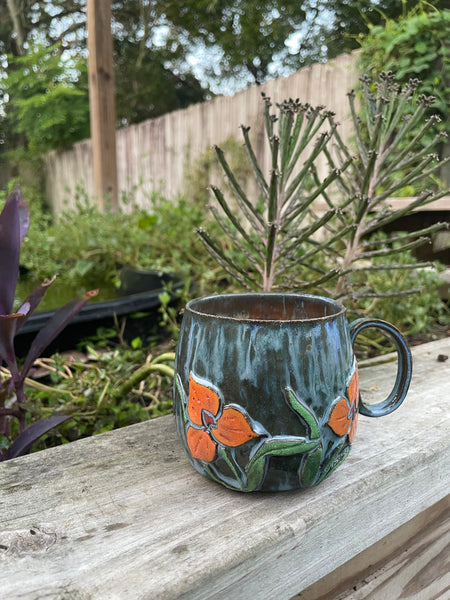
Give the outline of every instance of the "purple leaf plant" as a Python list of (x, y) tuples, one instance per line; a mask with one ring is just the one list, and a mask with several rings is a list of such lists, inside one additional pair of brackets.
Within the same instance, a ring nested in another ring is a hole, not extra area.
[(14, 338), (24, 324), (38, 306), (55, 277), (45, 281), (33, 290), (16, 312), (12, 312), (19, 273), (20, 247), (29, 227), (30, 218), (27, 204), (23, 202), (19, 186), (8, 197), (0, 214), (0, 364), (5, 363), (9, 371), (9, 375), (0, 379), (0, 435), (10, 439), (13, 420), (17, 418), (19, 434), (7, 448), (0, 449), (0, 461), (10, 459), (25, 454), (41, 436), (70, 418), (70, 415), (54, 414), (27, 427), (26, 410), (25, 380), (34, 362), (47, 347), (90, 299), (97, 294), (98, 290), (90, 291), (79, 297), (73, 299), (56, 311), (37, 334), (32, 343), (21, 367), (18, 366), (14, 346)]

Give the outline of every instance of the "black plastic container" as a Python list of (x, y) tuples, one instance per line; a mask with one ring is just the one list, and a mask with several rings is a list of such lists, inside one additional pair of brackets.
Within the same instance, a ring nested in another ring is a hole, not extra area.
[[(171, 303), (176, 302), (178, 292), (183, 288), (184, 284), (180, 277), (170, 273), (140, 270), (127, 267), (120, 272), (121, 285), (118, 291), (118, 297), (110, 300), (88, 302), (79, 313), (48, 347), (45, 352), (47, 356), (53, 353), (75, 348), (76, 344), (84, 338), (94, 335), (99, 327), (113, 328), (115, 317), (121, 317), (128, 316), (123, 334), (126, 339), (131, 339), (137, 336), (144, 337), (155, 335), (160, 319), (159, 310), (161, 303), (159, 296), (163, 291), (167, 291), (171, 297)], [(15, 339), (16, 355), (21, 356), (26, 354), (28, 348), (36, 334), (50, 317), (54, 314), (54, 310), (35, 312), (26, 322)], [(133, 317), (139, 312), (139, 318)]]

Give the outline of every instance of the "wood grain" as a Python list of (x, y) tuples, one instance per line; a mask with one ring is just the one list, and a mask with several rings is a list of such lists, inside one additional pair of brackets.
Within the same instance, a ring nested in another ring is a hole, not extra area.
[[(113, 62), (113, 53), (111, 29), (111, 0), (88, 0), (86, 5), (88, 34), (87, 44), (88, 48), (89, 93), (90, 111), (90, 121), (92, 144), (92, 164), (89, 169), (93, 176), (93, 188), (98, 205), (102, 208), (105, 201), (109, 202), (112, 207), (118, 207), (117, 169), (116, 164), (116, 122), (115, 99), (115, 80)], [(86, 160), (82, 160), (85, 167)]]
[(408, 522), (322, 579), (295, 596), (290, 600), (448, 600), (450, 596), (450, 554), (450, 495)]
[(450, 514), (448, 512), (438, 523), (434, 523), (420, 535), (415, 537), (404, 549), (373, 573), (363, 573), (361, 581), (352, 588), (337, 596), (335, 600), (448, 600), (450, 596)]
[[(274, 494), (239, 494), (200, 477), (189, 464), (178, 441), (172, 417), (161, 418), (0, 464), (0, 587), (2, 599), (162, 599), (287, 599), (325, 576), (444, 498), (450, 489), (450, 452), (448, 400), (450, 361), (438, 362), (438, 354), (450, 355), (450, 338), (414, 348), (414, 378), (405, 404), (391, 415), (378, 419), (360, 418), (358, 433), (348, 460), (327, 480), (312, 490)], [(367, 402), (375, 398), (382, 383), (394, 378), (395, 363), (388, 363), (362, 369), (362, 392)]]

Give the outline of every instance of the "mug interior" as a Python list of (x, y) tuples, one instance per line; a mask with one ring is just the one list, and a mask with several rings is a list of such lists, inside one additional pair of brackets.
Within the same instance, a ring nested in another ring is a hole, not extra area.
[(246, 294), (229, 294), (206, 297), (190, 301), (187, 305), (187, 309), (194, 313), (228, 319), (256, 321), (298, 321), (326, 319), (337, 315), (345, 311), (344, 307), (338, 302), (324, 297), (307, 295), (293, 294), (250, 293)]

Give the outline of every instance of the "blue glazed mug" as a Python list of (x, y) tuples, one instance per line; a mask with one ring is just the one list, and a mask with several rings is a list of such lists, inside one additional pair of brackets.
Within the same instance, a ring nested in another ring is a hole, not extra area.
[[(191, 462), (199, 472), (231, 489), (242, 491), (278, 491), (315, 486), (327, 477), (347, 456), (355, 435), (358, 413), (373, 417), (383, 416), (397, 409), (404, 399), (410, 383), (412, 367), (411, 353), (401, 333), (389, 323), (375, 319), (361, 319), (348, 323), (345, 308), (337, 301), (317, 296), (290, 294), (249, 293), (211, 296), (190, 301), (186, 306), (176, 353), (174, 396), (174, 411), (178, 432)], [(397, 377), (392, 391), (384, 401), (374, 405), (367, 405), (360, 401), (357, 364), (352, 347), (356, 336), (369, 326), (381, 329), (391, 337), (396, 347), (398, 359)]]

